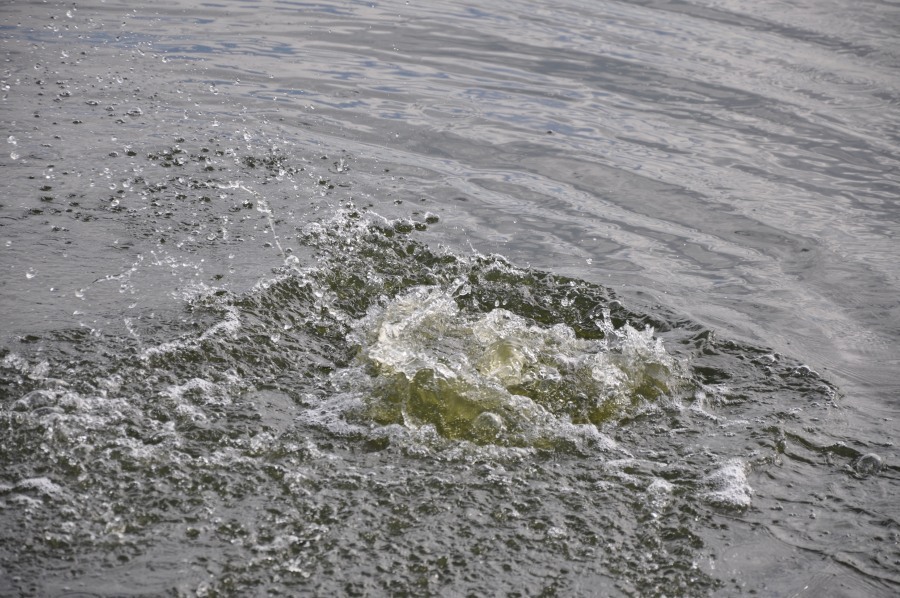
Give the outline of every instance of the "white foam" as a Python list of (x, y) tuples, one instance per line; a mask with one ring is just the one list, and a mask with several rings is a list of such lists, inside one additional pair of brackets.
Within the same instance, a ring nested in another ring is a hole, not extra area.
[(49, 361), (43, 360), (35, 364), (31, 364), (27, 360), (15, 353), (10, 353), (4, 357), (0, 365), (13, 369), (33, 380), (46, 380), (49, 372)]
[(45, 496), (58, 496), (64, 493), (61, 487), (46, 477), (36, 477), (21, 480), (15, 484), (15, 490), (22, 491), (36, 491)]
[(731, 459), (710, 473), (703, 479), (703, 483), (709, 490), (701, 494), (702, 498), (711, 503), (726, 506), (745, 508), (750, 506), (753, 491), (747, 481), (745, 464), (739, 459)]

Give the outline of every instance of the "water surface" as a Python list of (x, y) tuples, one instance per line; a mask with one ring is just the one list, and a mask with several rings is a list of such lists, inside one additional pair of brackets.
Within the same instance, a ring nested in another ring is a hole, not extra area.
[(552, 6), (518, 0), (490, 4), (367, 2), (84, 3), (6, 2), (2, 14), (3, 193), (0, 197), (0, 531), (1, 593), (29, 595), (221, 595), (275, 592), (356, 595), (894, 595), (900, 585), (897, 438), (900, 190), (900, 7), (890, 2), (565, 2)]

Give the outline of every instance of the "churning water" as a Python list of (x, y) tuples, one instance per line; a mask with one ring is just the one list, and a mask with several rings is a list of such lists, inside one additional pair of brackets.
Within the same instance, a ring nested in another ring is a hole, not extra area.
[(900, 158), (900, 6), (896, 2), (584, 1), (410, 2), (128, 2), (94, 0), (83, 3), (17, 1), (1, 5), (3, 164), (0, 230), (0, 595), (98, 596), (359, 595), (891, 596), (900, 590), (900, 475), (896, 447), (900, 328)]

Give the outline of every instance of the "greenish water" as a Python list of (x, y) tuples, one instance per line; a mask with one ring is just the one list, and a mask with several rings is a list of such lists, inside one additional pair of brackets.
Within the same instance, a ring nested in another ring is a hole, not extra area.
[(7, 128), (0, 219), (0, 595), (98, 596), (361, 595), (891, 596), (900, 584), (900, 514), (896, 505), (897, 289), (897, 89), (893, 5), (812, 7), (568, 2), (554, 8), (506, 1), (491, 9), (452, 4), (162, 3), (146, 9), (115, 2), (72, 5), (19, 2), (2, 6), (3, 122)]

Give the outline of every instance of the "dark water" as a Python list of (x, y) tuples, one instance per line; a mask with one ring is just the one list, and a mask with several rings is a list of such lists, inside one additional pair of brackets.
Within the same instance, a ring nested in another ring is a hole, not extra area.
[(533, 2), (289, 2), (6, 2), (1, 6), (3, 186), (0, 208), (0, 595), (359, 595), (894, 596), (900, 589), (900, 471), (896, 446), (900, 327), (900, 158), (900, 6), (895, 2), (567, 2), (549, 6)]

